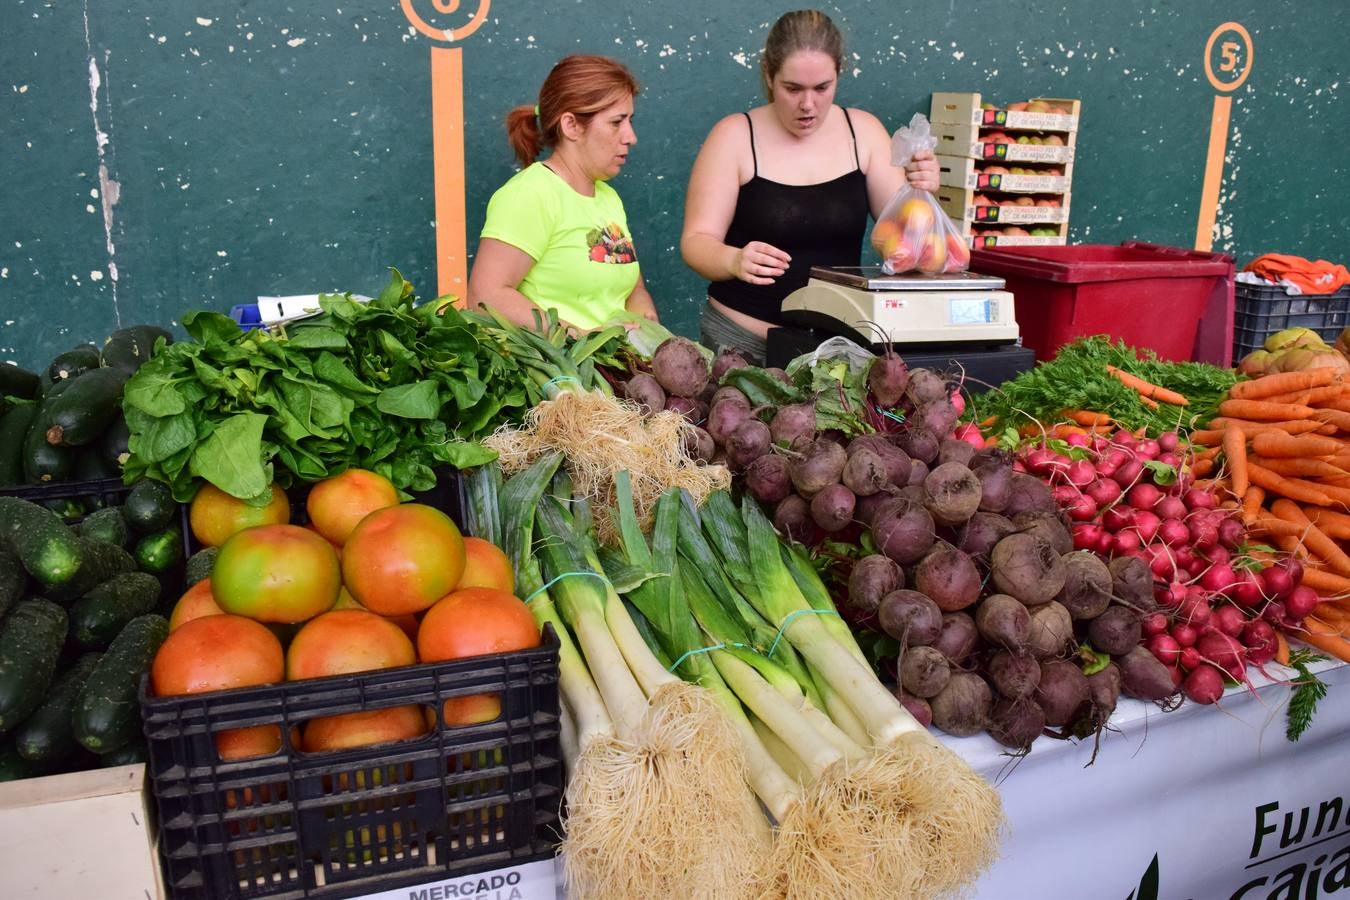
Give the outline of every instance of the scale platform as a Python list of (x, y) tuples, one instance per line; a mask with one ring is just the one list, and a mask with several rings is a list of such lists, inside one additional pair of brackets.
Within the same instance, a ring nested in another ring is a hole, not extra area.
[(800, 326), (846, 336), (865, 346), (886, 343), (937, 348), (986, 347), (1015, 343), (1019, 336), (1012, 294), (1004, 289), (1004, 279), (970, 272), (933, 275), (910, 273), (886, 276), (878, 265), (855, 267), (812, 267), (807, 285), (787, 296), (781, 305), (784, 321)]

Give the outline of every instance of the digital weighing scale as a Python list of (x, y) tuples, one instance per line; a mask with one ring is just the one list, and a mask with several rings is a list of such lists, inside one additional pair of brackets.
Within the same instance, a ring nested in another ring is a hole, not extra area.
[(921, 345), (935, 349), (984, 348), (1016, 343), (1019, 335), (1012, 294), (1004, 289), (1005, 279), (968, 272), (934, 275), (915, 273), (885, 275), (879, 265), (855, 267), (812, 267), (807, 285), (791, 293), (782, 303), (783, 319), (793, 324), (846, 336), (867, 347), (888, 342), (902, 347)]

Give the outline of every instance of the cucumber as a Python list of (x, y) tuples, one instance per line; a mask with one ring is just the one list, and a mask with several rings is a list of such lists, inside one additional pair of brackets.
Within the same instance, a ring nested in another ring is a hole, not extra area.
[(55, 681), (42, 704), (32, 713), (15, 734), (15, 745), (20, 755), (29, 760), (56, 760), (69, 757), (82, 749), (74, 738), (71, 717), (72, 710), (76, 699), (100, 657), (99, 653), (84, 653)]
[(46, 593), (47, 598), (67, 606), (79, 597), (118, 574), (136, 570), (136, 562), (130, 553), (115, 544), (78, 537), (82, 562), (80, 569), (70, 581), (60, 585), (48, 586)]
[(135, 483), (123, 503), (123, 515), (128, 525), (135, 530), (146, 533), (160, 531), (166, 528), (179, 513), (179, 508), (168, 485), (163, 482), (143, 477)]
[(8, 550), (0, 548), (0, 619), (4, 616), (9, 610), (23, 595), (25, 586), (27, 582), (27, 574), (17, 556)]
[(129, 427), (123, 416), (117, 416), (97, 441), (97, 448), (103, 457), (107, 465), (115, 468), (115, 473), (120, 473), (130, 455), (128, 443), (130, 435)]
[(16, 404), (0, 418), (0, 485), (14, 485), (24, 483), (24, 451), (25, 441), (39, 410), (39, 404), (35, 402), (23, 402)]
[(37, 397), (40, 384), (39, 376), (35, 373), (10, 363), (0, 363), (0, 395), (6, 395), (29, 399)]
[(107, 753), (97, 757), (100, 764), (104, 768), (119, 766), (148, 763), (148, 745), (143, 739), (132, 743), (118, 750)]
[(47, 371), (48, 378), (54, 383), (64, 379), (74, 378), (101, 365), (101, 357), (98, 348), (92, 344), (78, 346), (61, 354), (51, 361)]
[(157, 338), (163, 337), (168, 344), (173, 342), (172, 334), (159, 326), (141, 325), (116, 330), (109, 337), (105, 343), (102, 353), (102, 365), (122, 369), (129, 376), (135, 372), (143, 363), (151, 358)]
[(74, 454), (71, 448), (51, 445), (46, 438), (46, 411), (51, 403), (44, 402), (42, 408), (34, 419), (23, 444), (23, 465), (25, 481), (35, 484), (64, 481), (70, 478), (74, 470)]
[(84, 518), (93, 510), (93, 498), (81, 497), (66, 497), (61, 498), (42, 500), (41, 505), (57, 514), (65, 521), (72, 524)]
[(163, 573), (182, 561), (184, 554), (182, 532), (176, 525), (143, 537), (136, 543), (132, 551), (137, 565), (145, 572), (156, 573)]
[(73, 579), (83, 563), (84, 548), (75, 532), (64, 523), (57, 514), (36, 504), (15, 497), (0, 497), (0, 546), (8, 549), (16, 555), (28, 572), (45, 585), (60, 585)]
[(70, 612), (70, 629), (72, 638), (81, 646), (87, 648), (105, 648), (120, 632), (125, 625), (136, 617), (154, 611), (160, 599), (161, 587), (157, 577), (143, 572), (124, 572), (115, 575), (77, 600)]
[(44, 403), (42, 417), (47, 426), (46, 439), (50, 444), (67, 447), (82, 446), (97, 438), (120, 413), (120, 402), (128, 374), (118, 368), (99, 368), (84, 373), (56, 398)]
[(68, 620), (65, 609), (45, 599), (31, 599), (19, 602), (0, 625), (0, 733), (12, 730), (40, 705), (49, 686), (67, 634)]
[(120, 509), (109, 507), (91, 513), (78, 525), (78, 532), (81, 537), (104, 542), (125, 548), (129, 535), (129, 531)]
[(185, 568), (185, 587), (190, 588), (198, 582), (210, 576), (219, 552), (219, 547), (207, 547), (195, 553), (188, 558)]
[(161, 616), (151, 614), (138, 617), (129, 622), (98, 661), (76, 700), (71, 717), (75, 737), (86, 749), (102, 754), (117, 751), (135, 742), (140, 732), (138, 694), (140, 679), (148, 670), (155, 654), (168, 635), (168, 621)]

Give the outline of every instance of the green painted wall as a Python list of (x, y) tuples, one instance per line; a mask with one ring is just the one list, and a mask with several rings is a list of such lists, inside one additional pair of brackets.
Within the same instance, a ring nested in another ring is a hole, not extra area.
[[(188, 308), (230, 306), (266, 294), (378, 289), (386, 266), (398, 266), (426, 297), (435, 293), (429, 47), (392, 0), (74, 3), (9, 0), (0, 16), (0, 357), (33, 366), (77, 340), (98, 340), (120, 324), (175, 321)], [(1075, 174), (1071, 240), (1112, 243), (1131, 237), (1189, 246), (1193, 241), (1214, 91), (1203, 73), (1204, 42), (1217, 25), (1233, 19), (1251, 31), (1256, 51), (1250, 78), (1236, 94), (1215, 246), (1245, 260), (1267, 250), (1346, 261), (1350, 219), (1340, 188), (1350, 174), (1350, 94), (1340, 0), (1312, 0), (1296, 5), (1240, 0), (1107, 4), (1082, 0), (902, 4), (851, 0), (825, 6), (846, 32), (851, 56), (838, 96), (898, 127), (937, 90), (978, 90), (1003, 102), (1038, 95), (1080, 97), (1084, 103)], [(471, 253), (487, 197), (513, 170), (500, 119), (514, 103), (530, 102), (555, 58), (577, 50), (610, 53), (629, 63), (644, 86), (635, 119), (640, 142), (616, 185), (625, 201), (649, 285), (668, 324), (693, 334), (704, 287), (679, 259), (677, 248), (687, 173), (703, 135), (717, 117), (758, 103), (757, 56), (768, 26), (787, 6), (695, 0), (684, 3), (497, 2), (480, 30), (464, 42), (468, 227)], [(453, 16), (437, 16), (430, 0), (410, 0), (421, 16), (443, 28), (463, 25), (475, 1)]]

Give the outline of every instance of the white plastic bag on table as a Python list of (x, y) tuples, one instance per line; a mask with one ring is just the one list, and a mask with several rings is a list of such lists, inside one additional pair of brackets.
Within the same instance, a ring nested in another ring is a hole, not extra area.
[(825, 340), (813, 351), (796, 357), (787, 364), (785, 371), (795, 381), (799, 372), (804, 369), (813, 369), (820, 365), (843, 362), (854, 375), (863, 371), (876, 359), (875, 354), (851, 340), (840, 335)]
[[(966, 271), (970, 260), (970, 247), (932, 194), (912, 187), (906, 181), (889, 200), (872, 230), (872, 246), (883, 260), (882, 269), (887, 274), (917, 271), (929, 274)], [(892, 165), (903, 168), (920, 149), (934, 150), (937, 143), (925, 116), (916, 112), (908, 126), (901, 127), (892, 139)]]

